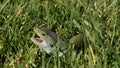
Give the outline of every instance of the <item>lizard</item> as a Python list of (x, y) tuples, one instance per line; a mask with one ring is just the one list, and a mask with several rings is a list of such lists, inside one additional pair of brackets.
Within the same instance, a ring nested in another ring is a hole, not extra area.
[(59, 37), (55, 32), (53, 32), (50, 30), (46, 28), (38, 27), (34, 27), (33, 30), (39, 37), (39, 38), (32, 37), (31, 40), (33, 42), (40, 47), (45, 51), (46, 51), (47, 54), (54, 53), (56, 49), (57, 44), (58, 46), (58, 50), (59, 48), (58, 55), (61, 56), (65, 53), (66, 53), (68, 48), (69, 48), (69, 43), (71, 43), (75, 45), (75, 48), (77, 52), (80, 48), (80, 46), (78, 46), (79, 44), (82, 45), (84, 44), (80, 44), (83, 42), (83, 36), (79, 35), (79, 34), (71, 38), (69, 42), (64, 41), (60, 38)]

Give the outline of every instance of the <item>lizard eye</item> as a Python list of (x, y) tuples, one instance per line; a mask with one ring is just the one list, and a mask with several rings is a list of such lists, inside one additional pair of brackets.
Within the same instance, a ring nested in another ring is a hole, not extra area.
[(43, 36), (46, 36), (44, 35), (46, 34), (42, 33)]

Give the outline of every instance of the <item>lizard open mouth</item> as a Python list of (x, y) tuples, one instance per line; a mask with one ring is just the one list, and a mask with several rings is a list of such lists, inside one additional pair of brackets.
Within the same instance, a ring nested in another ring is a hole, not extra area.
[(31, 40), (34, 41), (38, 42), (39, 43), (43, 42), (44, 41), (40, 38), (36, 38), (32, 37)]

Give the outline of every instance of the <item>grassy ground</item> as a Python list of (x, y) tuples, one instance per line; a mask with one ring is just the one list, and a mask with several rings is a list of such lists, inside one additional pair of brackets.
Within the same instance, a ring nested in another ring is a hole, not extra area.
[[(116, 68), (120, 67), (120, 1), (118, 0), (70, 0), (72, 1), (66, 0), (45, 0), (47, 1), (41, 0), (28, 0), (30, 1), (24, 0), (0, 0), (0, 68), (52, 68)], [(84, 54), (81, 54), (77, 57), (72, 54), (73, 55), (66, 55), (62, 57), (53, 56), (47, 57), (45, 52), (38, 48), (38, 46), (33, 43), (30, 39), (34, 34), (33, 29), (31, 29), (35, 26), (40, 26), (51, 29), (53, 31), (63, 38), (68, 40), (71, 37), (77, 34), (83, 34), (86, 39), (86, 44), (84, 44), (85, 48), (84, 49)]]

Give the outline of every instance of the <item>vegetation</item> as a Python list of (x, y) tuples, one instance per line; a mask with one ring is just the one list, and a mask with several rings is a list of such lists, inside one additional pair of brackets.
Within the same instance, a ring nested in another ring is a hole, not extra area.
[[(0, 0), (0, 68), (116, 68), (120, 67), (120, 16), (120, 1), (118, 0), (28, 0)], [(68, 40), (73, 36), (77, 34), (83, 34), (83, 35), (86, 39), (86, 41), (84, 45), (84, 53), (80, 53), (77, 57), (71, 52), (61, 57), (59, 57), (56, 55), (52, 55), (48, 56), (45, 52), (32, 42), (30, 39), (32, 36), (36, 36), (32, 29), (35, 26), (40, 26), (51, 29), (51, 30), (55, 32), (64, 39)]]

